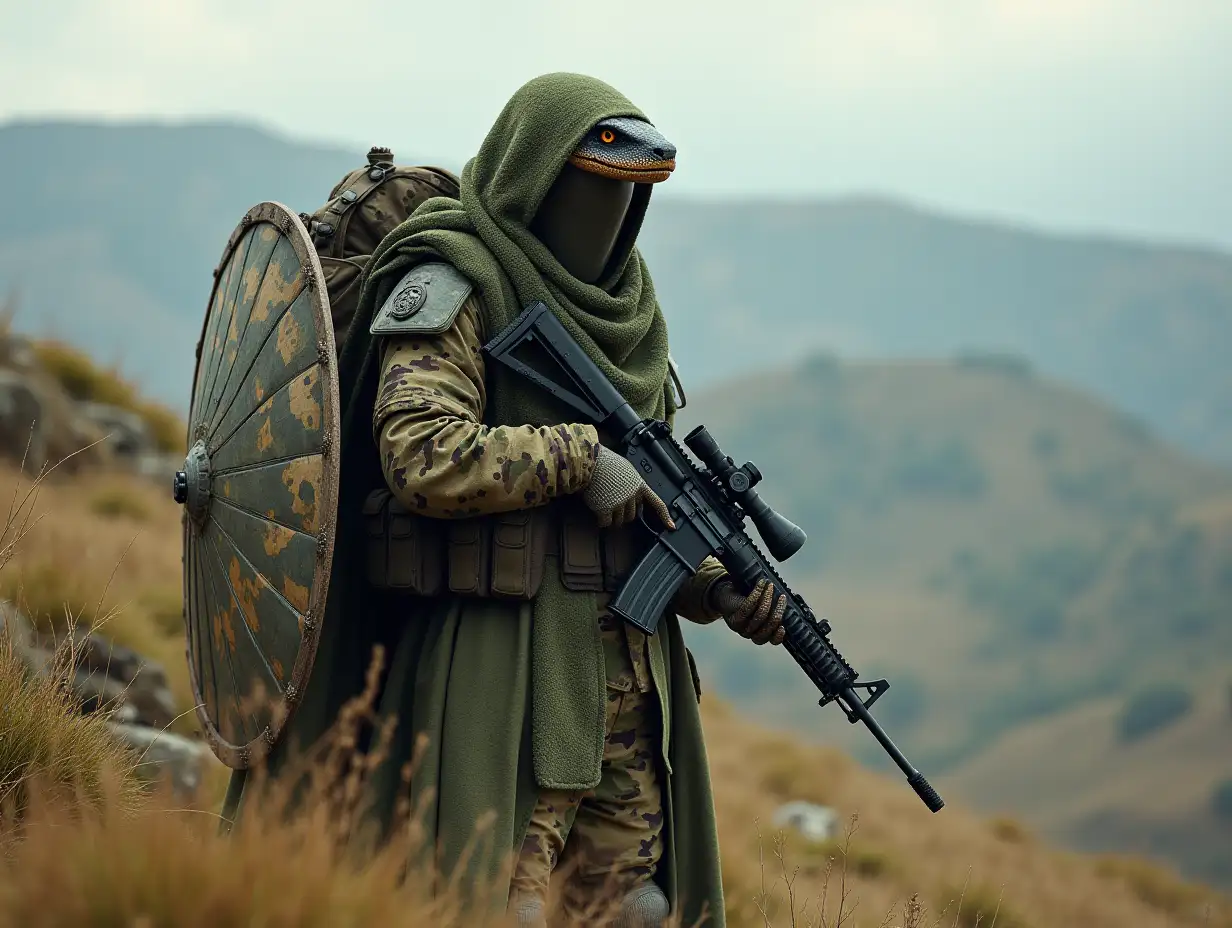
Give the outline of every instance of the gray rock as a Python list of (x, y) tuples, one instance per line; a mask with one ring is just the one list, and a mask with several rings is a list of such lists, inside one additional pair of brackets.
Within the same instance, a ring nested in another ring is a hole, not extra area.
[(169, 484), (177, 471), (183, 469), (184, 463), (184, 454), (177, 455), (161, 452), (146, 452), (136, 456), (132, 463), (134, 470), (141, 476)]
[(780, 806), (775, 812), (773, 818), (774, 825), (779, 828), (792, 828), (808, 840), (815, 841), (826, 841), (835, 837), (838, 826), (838, 813), (833, 808), (803, 801), (793, 801)]
[(167, 777), (175, 794), (184, 798), (192, 797), (200, 785), (204, 767), (206, 747), (201, 743), (164, 731), (146, 726), (113, 721), (108, 726), (120, 739), (136, 753), (138, 760), (135, 771), (140, 778), (149, 783), (157, 783)]
[(142, 724), (161, 729), (170, 725), (178, 713), (163, 668), (158, 663), (148, 660), (129, 648), (114, 644), (99, 634), (90, 634), (75, 644), (76, 659), (81, 673), (118, 682), (122, 691), (121, 702), (135, 710), (137, 720)]
[[(72, 672), (69, 686), (80, 712), (87, 714), (103, 711), (113, 711), (126, 706), (126, 696), (127, 686), (124, 681), (79, 665)], [(63, 651), (58, 652), (51, 648), (30, 644), (17, 651), (23, 664), (32, 675), (62, 679), (66, 676), (67, 657)], [(130, 712), (135, 718), (136, 710), (131, 708)]]
[(7, 600), (0, 600), (0, 635), (6, 635), (13, 643), (14, 647), (19, 653), (33, 642), (34, 630), (30, 622), (18, 608), (11, 602)]
[(81, 402), (77, 404), (77, 413), (95, 425), (104, 434), (108, 435), (107, 444), (113, 452), (122, 457), (131, 459), (143, 454), (156, 452), (157, 448), (146, 422), (142, 417), (128, 410), (96, 402)]
[(45, 429), (42, 424), (43, 414), (43, 405), (36, 391), (23, 373), (8, 369), (0, 369), (0, 453), (17, 465), (24, 461), (26, 472), (37, 473), (47, 461)]

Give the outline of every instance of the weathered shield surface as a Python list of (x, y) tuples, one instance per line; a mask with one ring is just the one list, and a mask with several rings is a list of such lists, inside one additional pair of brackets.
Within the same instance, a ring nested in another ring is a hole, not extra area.
[(189, 428), (190, 451), (183, 472), (177, 476), (176, 498), (184, 504), (184, 580), (187, 653), (199, 716), (216, 755), (231, 768), (244, 769), (258, 761), (278, 739), (311, 671), (326, 596), (335, 517), (338, 462), (338, 408), (335, 350), (328, 301), (317, 256), (298, 217), (283, 205), (267, 201), (250, 210), (230, 238), (217, 271), (199, 344)]

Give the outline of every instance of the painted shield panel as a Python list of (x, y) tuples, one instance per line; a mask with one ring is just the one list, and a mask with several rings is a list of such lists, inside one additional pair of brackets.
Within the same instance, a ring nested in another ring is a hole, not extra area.
[(337, 501), (339, 418), (335, 348), (329, 304), (317, 255), (299, 217), (281, 204), (266, 201), (249, 210), (229, 240), (217, 269), (198, 346), (189, 425), (189, 451), (183, 470), (176, 475), (175, 498), (184, 505), (184, 587), (187, 654), (199, 719), (218, 758), (234, 769), (246, 769), (263, 758), (280, 737), (311, 673), (327, 593)]

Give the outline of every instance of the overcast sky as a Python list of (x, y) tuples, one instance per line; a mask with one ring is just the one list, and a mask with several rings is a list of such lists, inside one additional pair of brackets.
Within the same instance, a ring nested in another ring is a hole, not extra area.
[(677, 193), (712, 196), (883, 193), (962, 213), (1005, 217), (1051, 228), (1106, 231), (1232, 247), (1232, 0), (641, 0), (454, 0), (450, 2), (266, 0), (0, 0), (0, 121), (57, 116), (190, 118), (237, 116), (300, 138), (354, 145), (387, 144), (403, 154), (462, 160), (473, 152), (505, 100), (523, 80), (549, 70), (579, 70), (604, 78), (630, 96), (680, 149), (679, 169), (668, 186)]

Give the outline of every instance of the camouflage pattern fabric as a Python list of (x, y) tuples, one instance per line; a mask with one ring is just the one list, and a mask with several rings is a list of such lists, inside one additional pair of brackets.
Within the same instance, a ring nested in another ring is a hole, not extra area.
[(608, 683), (605, 712), (605, 741), (600, 783), (589, 791), (544, 790), (540, 794), (514, 866), (511, 900), (532, 896), (546, 898), (552, 874), (559, 869), (567, 881), (561, 900), (575, 916), (604, 896), (619, 897), (638, 884), (654, 877), (662, 854), (663, 809), (656, 765), (661, 726), (657, 696), (640, 686), (620, 622), (604, 609), (600, 617)]
[(626, 693), (650, 693), (654, 687), (650, 668), (646, 633), (622, 620), (604, 608), (598, 616), (607, 672), (607, 685), (610, 690)]
[(383, 350), (382, 377), (374, 414), (375, 435), (389, 485), (405, 505), (431, 518), (458, 518), (531, 508), (587, 486), (600, 445), (595, 427), (581, 424), (564, 424), (548, 427), (489, 427), (482, 424), (486, 399), (478, 296), (472, 295), (465, 303), (453, 327), (438, 335), (391, 338)]

